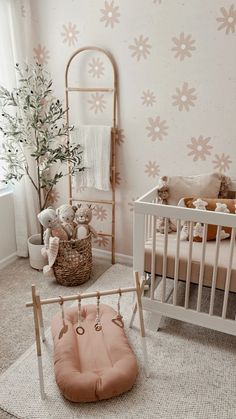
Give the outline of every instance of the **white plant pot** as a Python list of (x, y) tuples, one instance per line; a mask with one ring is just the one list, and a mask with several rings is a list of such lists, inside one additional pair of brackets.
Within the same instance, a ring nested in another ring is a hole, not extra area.
[(48, 264), (47, 263), (41, 253), (41, 249), (45, 246), (40, 244), (41, 240), (41, 238), (40, 234), (36, 234), (29, 237), (28, 240), (29, 258), (31, 267), (38, 270), (43, 270), (44, 265)]

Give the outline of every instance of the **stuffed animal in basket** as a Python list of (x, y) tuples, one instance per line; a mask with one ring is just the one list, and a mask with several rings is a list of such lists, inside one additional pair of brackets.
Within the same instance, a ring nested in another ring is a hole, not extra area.
[(74, 236), (74, 232), (77, 225), (74, 221), (75, 217), (75, 213), (77, 209), (77, 207), (66, 204), (62, 204), (59, 208), (56, 209), (56, 213), (60, 221), (62, 226), (66, 232), (68, 236), (68, 239), (70, 239)]
[(75, 214), (75, 219), (77, 223), (75, 238), (80, 239), (82, 239), (86, 237), (91, 233), (94, 237), (97, 237), (97, 233), (91, 225), (89, 224), (92, 218), (92, 209), (91, 205), (87, 205), (87, 207), (83, 207), (80, 203), (77, 210)]
[(38, 218), (41, 224), (45, 229), (44, 236), (44, 244), (46, 248), (47, 250), (49, 246), (49, 238), (52, 237), (57, 237), (61, 240), (68, 240), (68, 236), (61, 224), (54, 209), (49, 207), (45, 209), (38, 214)]
[(41, 253), (44, 258), (48, 260), (48, 264), (43, 267), (43, 271), (44, 275), (48, 277), (55, 278), (53, 267), (54, 264), (56, 260), (59, 248), (59, 244), (60, 240), (58, 237), (54, 237), (50, 236), (49, 239), (49, 246), (47, 250), (45, 247), (41, 249)]

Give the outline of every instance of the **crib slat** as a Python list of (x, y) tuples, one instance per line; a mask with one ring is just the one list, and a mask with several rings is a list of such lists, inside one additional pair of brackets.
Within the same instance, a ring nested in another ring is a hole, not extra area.
[(156, 218), (154, 215), (152, 218), (152, 249), (151, 268), (151, 282), (150, 295), (151, 299), (154, 299), (155, 281), (155, 277), (156, 259)]
[(204, 224), (203, 231), (202, 246), (202, 250), (200, 266), (199, 279), (198, 289), (197, 306), (197, 311), (199, 312), (201, 308), (202, 291), (203, 283), (203, 279), (205, 263), (206, 244), (207, 235), (208, 225), (206, 224)]
[(213, 270), (212, 279), (211, 291), (210, 304), (209, 315), (213, 315), (214, 304), (215, 296), (216, 283), (218, 266), (219, 253), (220, 243), (221, 226), (217, 226), (216, 244), (215, 253), (215, 257)]
[(166, 300), (166, 276), (167, 260), (167, 256), (168, 238), (168, 220), (166, 217), (164, 220), (164, 247), (163, 258), (162, 277), (162, 302), (165, 302)]
[(145, 228), (146, 234), (145, 232), (146, 236), (147, 241), (149, 238), (149, 217), (151, 217), (147, 214), (146, 213)]
[(233, 256), (234, 252), (235, 240), (235, 232), (236, 234), (235, 228), (232, 228), (230, 246), (229, 257), (229, 261), (227, 271), (227, 273), (225, 285), (224, 298), (223, 304), (222, 317), (224, 320), (226, 317), (227, 308), (228, 302), (228, 298), (230, 285), (232, 266)]
[(190, 282), (191, 269), (192, 259), (192, 255), (193, 237), (193, 221), (190, 221), (189, 226), (189, 248), (188, 257), (187, 270), (186, 279), (185, 298), (185, 304), (184, 306), (186, 310), (188, 308), (189, 300)]
[(147, 213), (145, 216), (145, 239), (147, 242), (148, 238), (148, 220), (149, 216)]
[(178, 281), (179, 263), (179, 259), (180, 241), (181, 224), (181, 220), (178, 219), (177, 222), (177, 232), (176, 239), (177, 237), (176, 250), (175, 262), (174, 279), (174, 285), (173, 300), (173, 304), (176, 305), (177, 303), (177, 293)]
[(153, 237), (152, 236), (153, 230), (153, 222), (154, 216), (149, 215), (149, 238)]

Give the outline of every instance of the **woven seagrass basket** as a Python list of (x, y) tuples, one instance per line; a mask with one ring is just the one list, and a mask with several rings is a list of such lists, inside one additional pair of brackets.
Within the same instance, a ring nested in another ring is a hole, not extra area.
[(59, 245), (59, 249), (57, 257), (53, 267), (55, 276), (58, 283), (65, 286), (74, 286), (79, 285), (89, 280), (91, 272), (92, 264), (91, 233), (86, 238), (78, 240), (72, 241), (60, 241)]

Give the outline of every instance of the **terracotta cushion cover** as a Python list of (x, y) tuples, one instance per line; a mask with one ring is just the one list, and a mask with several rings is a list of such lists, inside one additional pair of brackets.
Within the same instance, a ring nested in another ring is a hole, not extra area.
[[(213, 211), (215, 211), (216, 207), (216, 203), (219, 203), (226, 204), (228, 209), (230, 213), (235, 214), (236, 206), (235, 208), (236, 203), (236, 199), (222, 199), (216, 198), (218, 199), (206, 198), (200, 198), (204, 201), (208, 203), (206, 207), (206, 210)], [(216, 238), (217, 232), (217, 227), (218, 226), (209, 224), (208, 226), (207, 235), (207, 239), (208, 241), (217, 239)], [(189, 208), (196, 208), (193, 204), (193, 202), (197, 199), (192, 197), (190, 198), (184, 198), (184, 202), (186, 207)], [(231, 228), (229, 227), (222, 227), (222, 230), (231, 235)], [(203, 240), (199, 237), (194, 237), (193, 241), (201, 241)]]
[(78, 313), (77, 306), (65, 311), (65, 321), (68, 326), (68, 332), (59, 339), (59, 334), (62, 327), (62, 323), (61, 314), (59, 313), (53, 318), (51, 326), (54, 345), (54, 369), (56, 381), (62, 394), (69, 400), (73, 402), (90, 402), (110, 398), (121, 394), (131, 389), (136, 379), (138, 372), (138, 368), (136, 358), (130, 346), (127, 338), (123, 329), (114, 324), (111, 319), (116, 316), (116, 311), (108, 305), (100, 304), (102, 331), (95, 331), (94, 326), (96, 314), (96, 305), (91, 304), (82, 306), (81, 314), (83, 320), (82, 325), (85, 329), (85, 333), (79, 336), (76, 332)]
[[(223, 290), (225, 289), (226, 276), (229, 259), (229, 240), (224, 240), (220, 242), (220, 247), (218, 265), (216, 287)], [(216, 241), (208, 241), (206, 247), (204, 273), (204, 279), (203, 284), (206, 286), (211, 286), (212, 282), (212, 276), (215, 257)], [(167, 266), (167, 278), (174, 278), (175, 262), (176, 254), (177, 236), (175, 232), (168, 235)], [(190, 280), (191, 282), (197, 284), (199, 280), (200, 264), (202, 253), (202, 243), (194, 241), (192, 251), (191, 275)], [(178, 278), (183, 281), (186, 281), (188, 258), (189, 241), (180, 241), (179, 270)], [(156, 248), (155, 273), (158, 275), (162, 275), (163, 263), (164, 241), (164, 236), (158, 232), (156, 235)], [(145, 244), (145, 264), (144, 268), (146, 272), (151, 272), (152, 248), (152, 240), (150, 239)], [(233, 258), (231, 276), (230, 291), (236, 292), (236, 249), (235, 249)]]

